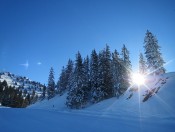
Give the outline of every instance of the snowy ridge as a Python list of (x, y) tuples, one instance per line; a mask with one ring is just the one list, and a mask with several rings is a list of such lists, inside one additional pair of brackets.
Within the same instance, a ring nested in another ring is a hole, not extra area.
[(36, 93), (40, 96), (42, 93), (42, 91), (43, 85), (38, 82), (33, 81), (32, 82), (29, 78), (15, 75), (9, 72), (1, 72), (0, 75), (0, 81), (3, 82), (5, 80), (7, 82), (8, 86), (12, 86), (13, 87), (18, 88), (24, 92), (25, 89), (28, 93), (32, 94), (31, 93), (33, 92), (34, 89)]

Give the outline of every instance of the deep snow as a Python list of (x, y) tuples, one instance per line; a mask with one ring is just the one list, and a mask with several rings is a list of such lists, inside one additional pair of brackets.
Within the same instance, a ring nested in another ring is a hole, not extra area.
[[(36, 132), (40, 131), (45, 132), (55, 132), (59, 131), (70, 132), (90, 132), (94, 131), (105, 132), (137, 132), (135, 131), (144, 132), (156, 131), (161, 132), (174, 132), (175, 126), (175, 87), (175, 73), (169, 73), (155, 79), (150, 79), (149, 82), (147, 80), (147, 86), (151, 89), (161, 87), (157, 94), (154, 95), (145, 102), (143, 100), (145, 92), (148, 88), (142, 87), (138, 92), (134, 92), (132, 97), (127, 100), (127, 99), (131, 92), (127, 91), (125, 95), (118, 99), (114, 98), (106, 100), (91, 106), (82, 110), (70, 110), (66, 108), (65, 104), (66, 94), (62, 96), (58, 96), (50, 100), (46, 100), (37, 103), (31, 106), (26, 109), (0, 109), (0, 131), (5, 132), (23, 132), (21, 131), (30, 132)], [(164, 84), (161, 83), (160, 78), (164, 79), (166, 83)]]

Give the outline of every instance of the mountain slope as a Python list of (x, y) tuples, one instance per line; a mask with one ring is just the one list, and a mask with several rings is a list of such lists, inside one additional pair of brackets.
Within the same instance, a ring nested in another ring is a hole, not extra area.
[(8, 86), (12, 86), (13, 87), (18, 88), (24, 92), (26, 90), (27, 93), (32, 94), (33, 90), (37, 93), (35, 94), (38, 94), (39, 97), (42, 93), (42, 90), (44, 86), (38, 82), (33, 81), (32, 82), (29, 78), (15, 75), (9, 72), (1, 72), (0, 75), (0, 81), (3, 82), (5, 80), (7, 82)]
[[(51, 131), (52, 132), (58, 131), (71, 132), (88, 132), (92, 131), (107, 132), (137, 132), (135, 131), (144, 132), (156, 131), (161, 132), (174, 132), (175, 126), (175, 88), (174, 90), (175, 82), (175, 73), (169, 73), (159, 77), (154, 80), (150, 80), (149, 84), (149, 88), (152, 89), (160, 87), (160, 88), (157, 94), (153, 93), (152, 97), (150, 97), (147, 101), (143, 102), (145, 91), (148, 89), (143, 87), (138, 92), (134, 92), (132, 97), (129, 99), (126, 98), (132, 93), (128, 90), (120, 99), (113, 98), (106, 100), (81, 110), (71, 110), (66, 108), (64, 102), (66, 98), (66, 94), (62, 96), (58, 96), (50, 100), (46, 100), (37, 103), (31, 106), (26, 109), (0, 109), (0, 130), (9, 132), (14, 131), (23, 132), (21, 131), (30, 132), (36, 132), (40, 131), (45, 132)], [(160, 78), (166, 79), (166, 83), (161, 83)]]

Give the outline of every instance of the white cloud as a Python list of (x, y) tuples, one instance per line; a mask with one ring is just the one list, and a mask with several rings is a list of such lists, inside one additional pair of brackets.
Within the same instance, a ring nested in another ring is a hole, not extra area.
[(41, 65), (42, 63), (41, 62), (37, 62), (37, 65)]

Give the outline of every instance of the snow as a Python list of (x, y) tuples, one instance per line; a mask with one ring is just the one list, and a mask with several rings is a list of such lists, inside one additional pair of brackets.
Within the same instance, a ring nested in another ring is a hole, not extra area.
[(39, 97), (42, 93), (41, 89), (43, 88), (43, 85), (38, 83), (39, 82), (31, 81), (29, 78), (16, 75), (13, 74), (8, 72), (0, 72), (0, 82), (3, 82), (5, 80), (7, 82), (8, 86), (11, 86), (16, 88), (23, 87), (19, 90), (25, 91), (23, 90), (27, 90), (28, 92), (28, 93), (32, 94), (32, 93), (34, 89), (36, 93)]
[[(175, 73), (169, 73), (162, 76), (158, 76), (154, 81), (150, 81), (149, 85), (147, 84), (150, 89), (160, 87), (160, 89), (157, 94), (154, 95), (145, 102), (143, 100), (146, 88), (142, 86), (138, 92), (134, 92), (132, 97), (127, 100), (128, 94), (129, 96), (131, 92), (128, 90), (125, 95), (118, 99), (114, 98), (109, 99), (88, 107), (84, 109), (80, 110), (71, 110), (66, 108), (65, 104), (66, 94), (62, 96), (57, 96), (52, 99), (39, 102), (31, 106), (26, 109), (0, 109), (0, 130), (3, 132), (23, 132), (21, 131), (30, 132), (36, 132), (40, 131), (45, 132), (58, 132), (56, 131), (65, 132), (88, 132), (92, 131), (107, 132), (147, 132), (151, 131), (152, 132), (156, 131), (161, 132), (174, 132), (175, 126), (175, 102), (174, 104), (175, 96)], [(165, 84), (161, 84), (160, 78), (166, 80)]]
[(36, 103), (28, 107), (28, 108), (37, 109), (51, 109), (62, 110), (66, 110), (67, 108), (65, 104), (66, 96), (67, 98), (67, 94), (66, 92), (63, 96), (59, 96), (59, 95), (53, 98), (48, 100), (49, 99), (46, 99), (40, 102), (36, 102)]
[(1, 106), (1, 105), (0, 103), (0, 108), (8, 108), (10, 107)]

